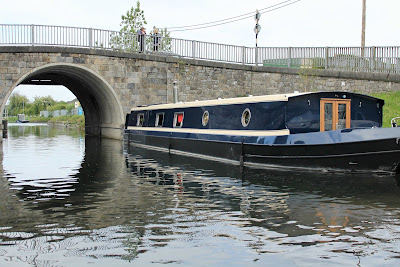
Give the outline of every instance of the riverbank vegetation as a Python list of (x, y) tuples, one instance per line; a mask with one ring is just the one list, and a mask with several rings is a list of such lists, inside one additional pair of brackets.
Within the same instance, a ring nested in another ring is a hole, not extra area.
[(57, 125), (61, 125), (82, 128), (85, 126), (85, 122), (84, 115), (71, 115), (52, 117), (51, 115), (47, 117), (41, 117), (40, 114), (41, 111), (48, 111), (50, 112), (58, 110), (67, 110), (69, 114), (71, 114), (71, 110), (75, 108), (75, 101), (68, 102), (62, 101), (55, 101), (51, 96), (41, 97), (35, 97), (33, 102), (29, 100), (26, 96), (17, 93), (13, 93), (10, 97), (8, 103), (6, 107), (8, 116), (8, 123), (16, 122), (18, 118), (17, 114), (26, 114), (25, 119), (33, 123), (47, 123)]
[(397, 92), (386, 92), (374, 93), (370, 95), (382, 99), (386, 102), (385, 103), (383, 107), (383, 127), (391, 127), (391, 119), (396, 117), (400, 117), (400, 92), (395, 91)]
[[(30, 116), (26, 116), (25, 119), (29, 121), (31, 123), (45, 123), (69, 127), (77, 127), (83, 129), (85, 126), (85, 120), (84, 115), (66, 115), (68, 116), (48, 117)], [(9, 116), (8, 118), (8, 122), (10, 123), (14, 123), (18, 120), (18, 116)]]

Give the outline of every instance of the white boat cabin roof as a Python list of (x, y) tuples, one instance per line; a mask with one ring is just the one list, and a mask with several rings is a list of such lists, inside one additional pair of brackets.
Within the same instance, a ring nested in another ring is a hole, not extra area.
[(308, 94), (310, 93), (302, 93), (294, 92), (296, 93), (283, 94), (269, 95), (257, 96), (253, 96), (233, 98), (221, 99), (207, 100), (199, 101), (183, 102), (163, 104), (135, 107), (130, 110), (133, 111), (156, 110), (162, 109), (183, 108), (209, 106), (227, 105), (238, 104), (250, 103), (271, 102), (278, 102), (287, 101), (291, 97)]

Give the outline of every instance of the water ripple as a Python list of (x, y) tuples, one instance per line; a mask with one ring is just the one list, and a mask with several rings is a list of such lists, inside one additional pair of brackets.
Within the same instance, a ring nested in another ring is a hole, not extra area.
[[(314, 266), (330, 265), (365, 266), (395, 265), (400, 257), (399, 243), (400, 237), (400, 192), (395, 177), (385, 177), (295, 173), (267, 170), (240, 169), (234, 166), (140, 149), (128, 149), (124, 151), (121, 142), (69, 135), (42, 137), (26, 135), (18, 132), (3, 144), (4, 155), (3, 166), (4, 172), (0, 185), (0, 266), (6, 264), (39, 266), (120, 265), (177, 264), (195, 266), (247, 266), (251, 265)], [(47, 155), (44, 160), (37, 157), (28, 161), (27, 157), (39, 152)], [(31, 165), (41, 165), (41, 172), (30, 172)], [(75, 154), (74, 159), (63, 162), (64, 158)], [(25, 159), (23, 170), (20, 161)], [(45, 164), (54, 161), (58, 164)]]

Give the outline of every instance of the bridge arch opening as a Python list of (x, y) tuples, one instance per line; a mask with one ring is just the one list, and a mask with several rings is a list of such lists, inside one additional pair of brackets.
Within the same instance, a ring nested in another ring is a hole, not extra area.
[(121, 105), (115, 92), (105, 79), (93, 71), (85, 67), (73, 64), (63, 63), (55, 63), (53, 64), (47, 64), (32, 70), (23, 76), (12, 86), (5, 99), (3, 104), (3, 108), (12, 91), (20, 84), (30, 84), (43, 85), (47, 84), (56, 85), (62, 85), (69, 89), (77, 98), (80, 102), (85, 114), (85, 130), (86, 134), (118, 139), (122, 139), (122, 131), (125, 121), (125, 116)]

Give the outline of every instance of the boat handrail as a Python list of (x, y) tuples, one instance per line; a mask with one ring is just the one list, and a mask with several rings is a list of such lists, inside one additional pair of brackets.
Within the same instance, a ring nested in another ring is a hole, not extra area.
[(393, 127), (397, 127), (398, 123), (397, 120), (400, 120), (400, 117), (395, 117), (391, 119), (391, 126)]

